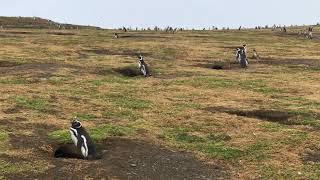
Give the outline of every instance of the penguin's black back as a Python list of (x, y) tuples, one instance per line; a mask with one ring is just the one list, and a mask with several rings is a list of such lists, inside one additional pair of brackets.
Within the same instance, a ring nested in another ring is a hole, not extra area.
[[(84, 142), (83, 141), (81, 137), (82, 136), (84, 136), (86, 138), (88, 149), (88, 156), (91, 155), (95, 155), (96, 153), (96, 147), (91, 138), (85, 129), (86, 128), (81, 127), (79, 128), (77, 128), (78, 135), (77, 139), (78, 137), (78, 142)], [(80, 149), (82, 144), (80, 143), (78, 145), (79, 150)]]

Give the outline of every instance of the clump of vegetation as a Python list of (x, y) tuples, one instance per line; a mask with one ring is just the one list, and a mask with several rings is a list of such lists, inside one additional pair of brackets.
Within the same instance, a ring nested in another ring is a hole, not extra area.
[(16, 104), (16, 105), (21, 106), (28, 109), (35, 110), (44, 110), (47, 106), (47, 104), (45, 100), (38, 98), (30, 98), (23, 96), (15, 96), (11, 97)]
[[(134, 129), (132, 127), (126, 126), (117, 125), (109, 124), (104, 124), (106, 125), (102, 125), (94, 127), (88, 129), (88, 132), (93, 140), (97, 142), (102, 140), (108, 137), (113, 136), (127, 136), (134, 133)], [(48, 135), (50, 139), (55, 140), (61, 142), (68, 143), (66, 142), (71, 142), (71, 140), (69, 132), (65, 130), (59, 130), (49, 133)]]

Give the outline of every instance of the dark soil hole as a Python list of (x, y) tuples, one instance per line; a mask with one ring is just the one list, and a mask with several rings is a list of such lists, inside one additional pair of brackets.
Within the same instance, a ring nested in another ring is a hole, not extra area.
[(289, 119), (289, 118), (293, 116), (291, 115), (287, 112), (271, 110), (255, 110), (251, 111), (231, 111), (228, 113), (233, 114), (240, 116), (251, 117), (256, 118), (273, 122), (278, 122), (284, 124), (290, 124)]
[(314, 148), (316, 149), (310, 150), (303, 155), (302, 159), (305, 163), (312, 162), (316, 163), (320, 163), (320, 150), (318, 148)]
[(235, 61), (233, 62), (224, 62), (216, 61), (218, 62), (214, 62), (205, 64), (198, 64), (195, 66), (199, 67), (211, 69), (218, 70), (227, 70), (236, 69), (240, 69), (240, 67), (239, 63)]
[(83, 159), (83, 158), (80, 152), (79, 153), (75, 145), (73, 144), (64, 144), (66, 145), (62, 145), (55, 150), (54, 153), (54, 157), (57, 158), (64, 158), (79, 159)]
[(208, 108), (203, 109), (210, 112), (221, 112), (235, 115), (240, 116), (248, 117), (252, 118), (256, 118), (272, 122), (277, 122), (283, 124), (287, 124), (289, 125), (293, 123), (289, 121), (294, 116), (285, 111), (269, 110), (256, 110), (248, 111), (236, 110), (223, 107), (210, 107)]
[(117, 68), (119, 69), (114, 69), (114, 71), (124, 76), (128, 77), (132, 77), (141, 76), (142, 74), (137, 67), (131, 66), (127, 66), (129, 67)]
[(54, 35), (60, 35), (64, 36), (69, 35), (75, 35), (75, 33), (61, 32), (47, 32), (47, 34)]
[(21, 108), (17, 106), (15, 106), (15, 107), (4, 110), (3, 112), (7, 114), (14, 114), (19, 113)]
[(18, 64), (20, 63), (15, 62), (5, 61), (0, 61), (0, 67), (12, 67), (20, 65)]

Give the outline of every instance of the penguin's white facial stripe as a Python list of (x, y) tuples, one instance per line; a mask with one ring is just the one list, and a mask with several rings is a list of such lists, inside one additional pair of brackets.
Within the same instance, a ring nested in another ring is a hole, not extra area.
[(78, 143), (78, 140), (77, 135), (78, 137), (77, 132), (75, 129), (71, 128), (70, 127), (69, 133), (70, 131), (71, 138), (75, 145), (76, 147)]
[(84, 157), (87, 157), (88, 155), (88, 150), (87, 141), (85, 137), (86, 136), (81, 135), (81, 137), (83, 140), (83, 144), (81, 148), (82, 153)]
[(77, 138), (78, 134), (77, 130), (71, 127), (70, 130), (71, 131), (72, 131), (75, 136), (76, 136)]

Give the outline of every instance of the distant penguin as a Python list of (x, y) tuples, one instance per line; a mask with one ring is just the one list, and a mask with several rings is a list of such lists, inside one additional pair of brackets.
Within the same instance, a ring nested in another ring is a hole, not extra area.
[(114, 39), (118, 39), (119, 37), (120, 36), (116, 33), (114, 33), (113, 37)]
[(257, 52), (256, 49), (253, 49), (253, 58), (259, 60), (260, 58), (260, 57)]
[(144, 58), (141, 54), (139, 57), (139, 61), (138, 66), (139, 64), (139, 69), (145, 77), (151, 76), (150, 71), (149, 73), (149, 69), (147, 65), (144, 61)]
[(70, 130), (69, 130), (71, 137), (71, 138), (78, 150), (79, 151), (80, 151), (84, 159), (98, 159), (101, 158), (97, 156), (96, 146), (94, 144), (92, 140), (89, 135), (85, 129), (82, 125), (80, 121), (76, 118), (75, 119), (71, 124)]

